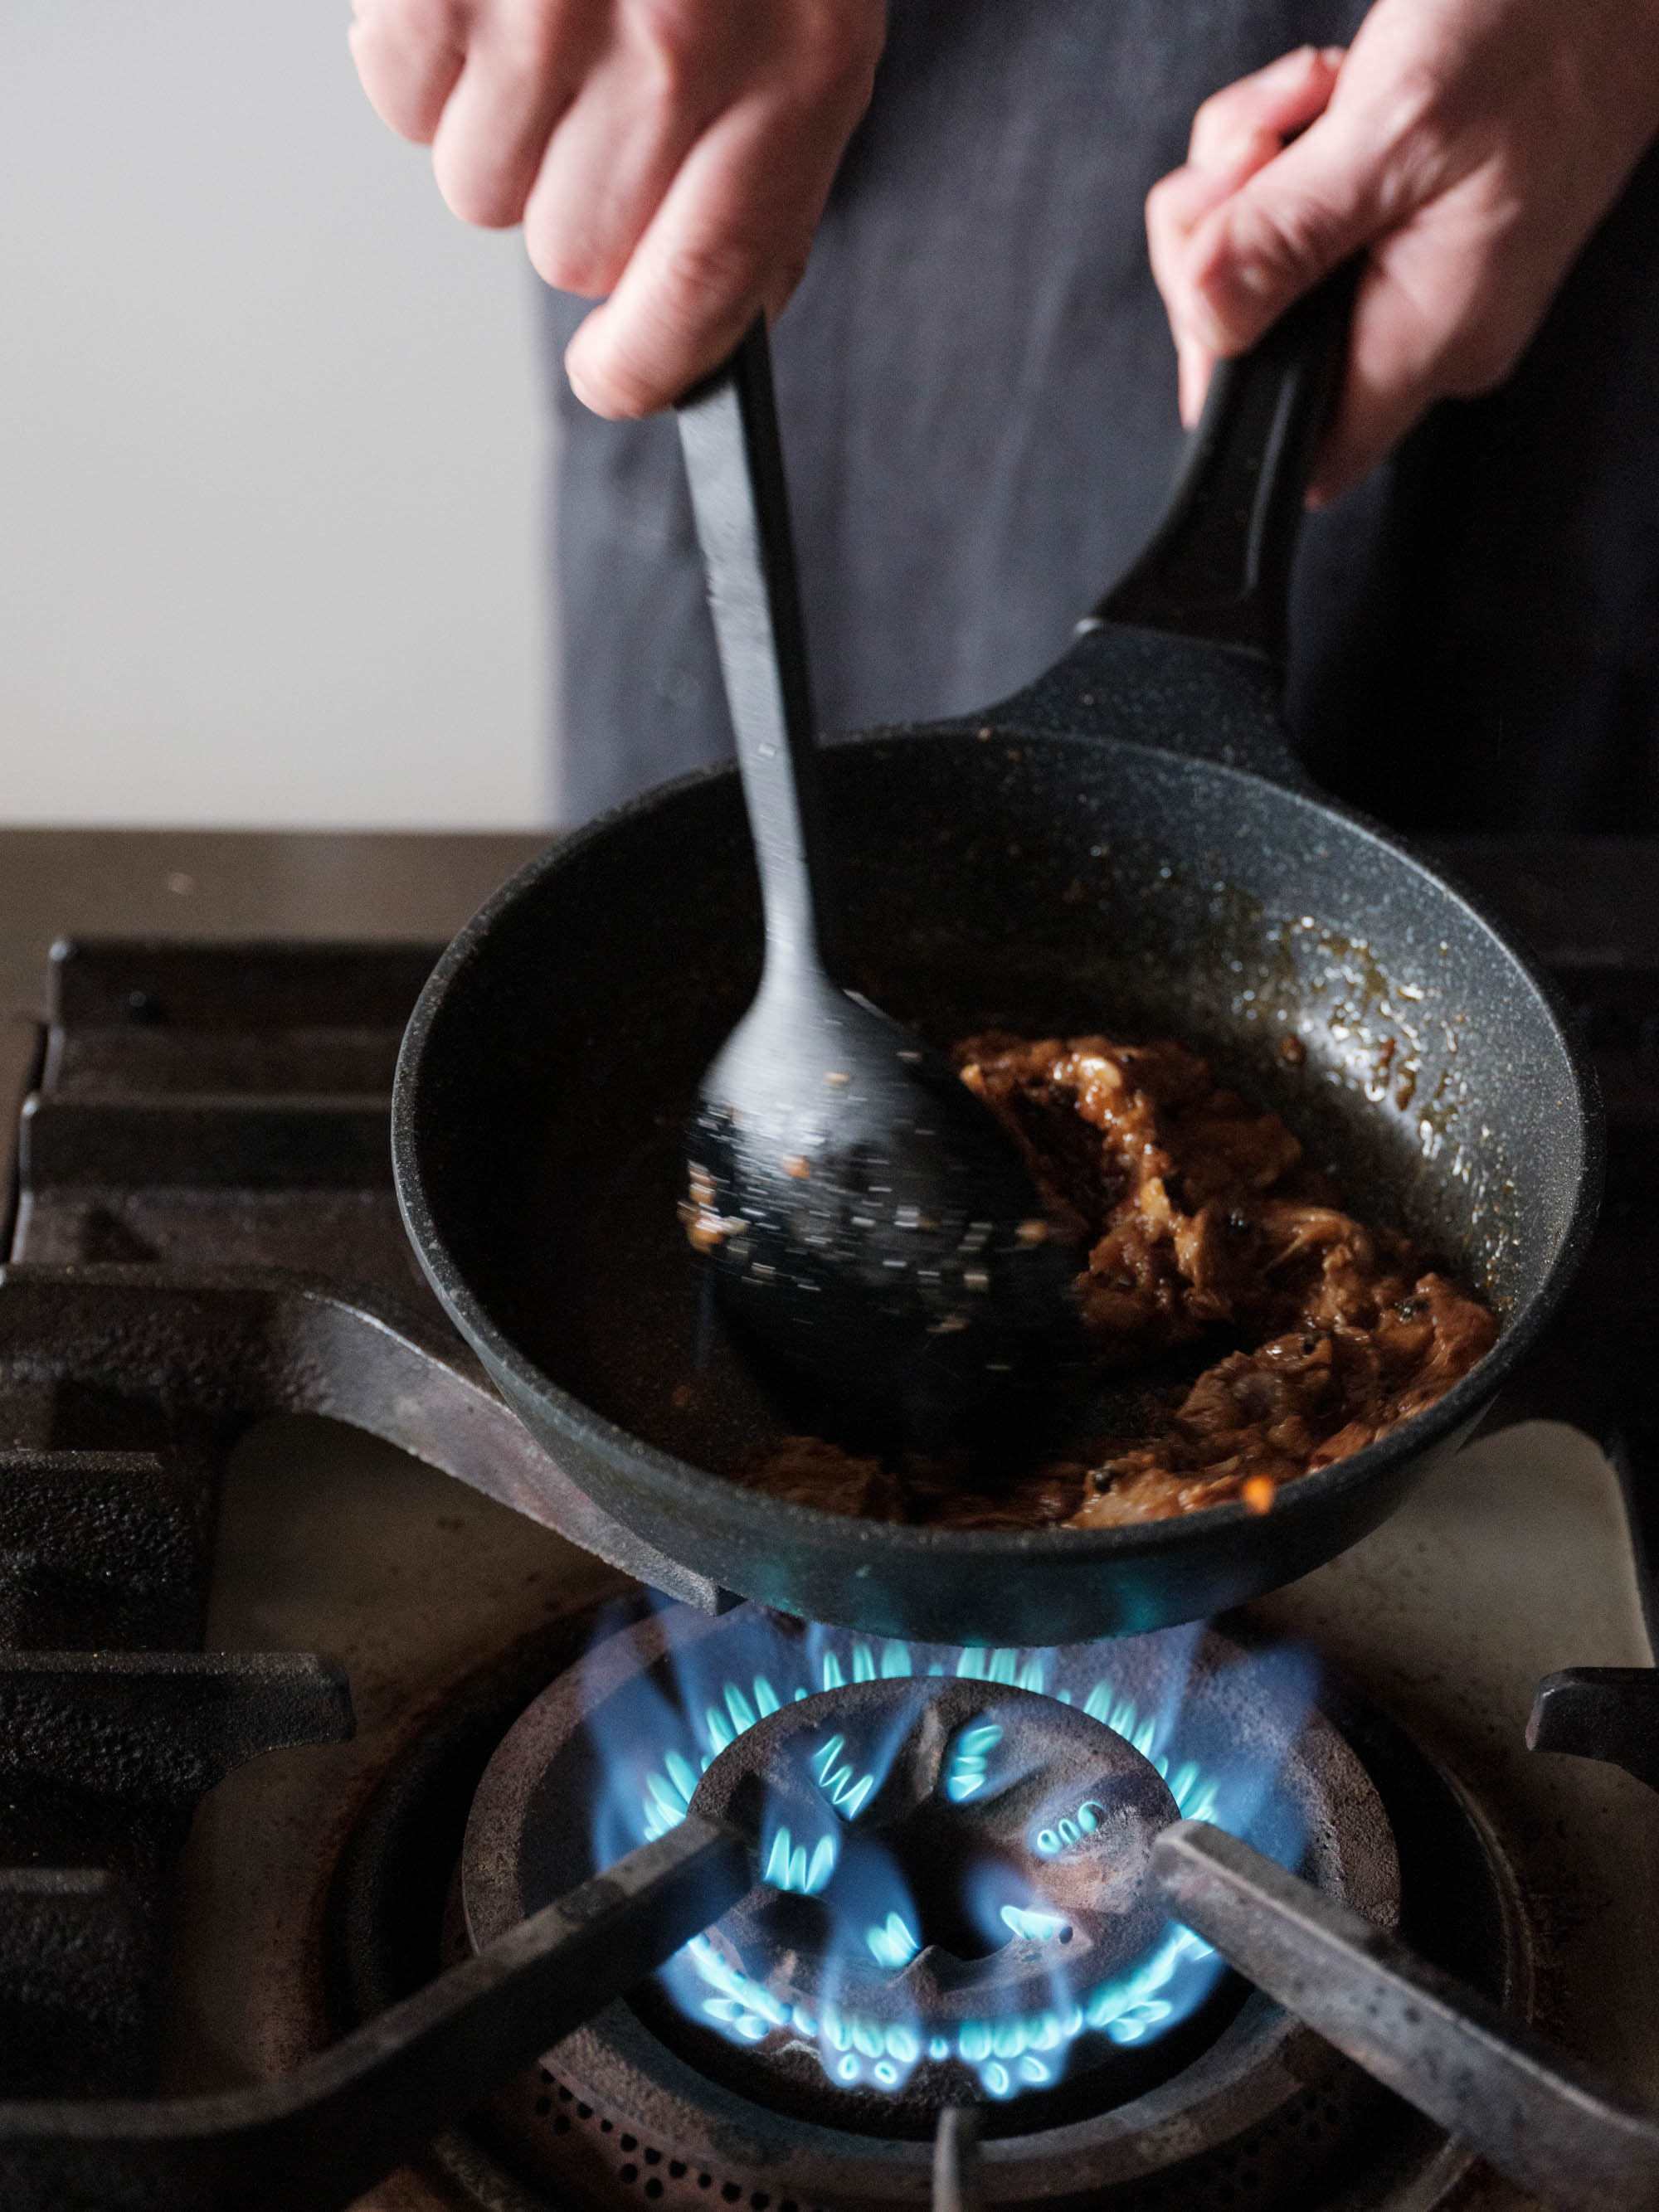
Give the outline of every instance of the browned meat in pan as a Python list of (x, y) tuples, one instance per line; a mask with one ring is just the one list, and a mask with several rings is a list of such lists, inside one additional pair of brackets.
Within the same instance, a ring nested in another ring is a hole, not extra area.
[(1103, 1526), (1170, 1516), (1233, 1498), (1266, 1511), (1281, 1483), (1349, 1455), (1440, 1397), (1492, 1347), (1498, 1330), (1493, 1314), (1398, 1231), (1354, 1218), (1331, 1177), (1309, 1164), (1285, 1121), (1216, 1082), (1206, 1060), (1176, 1041), (1128, 1046), (1098, 1036), (1032, 1041), (992, 1033), (963, 1040), (955, 1055), (963, 1079), (995, 1112), (1024, 1151), (1052, 1218), (1087, 1256), (1076, 1284), (1085, 1332), (1102, 1370), (1127, 1372), (1176, 1346), (1215, 1341), (1217, 1357), (1184, 1391), (1150, 1396), (1134, 1437), (1080, 1437), (1059, 1458), (988, 1492), (985, 1473), (943, 1462), (856, 1460), (817, 1438), (789, 1437), (735, 1470), (739, 1480), (781, 1496), (866, 1517), (971, 1527)]

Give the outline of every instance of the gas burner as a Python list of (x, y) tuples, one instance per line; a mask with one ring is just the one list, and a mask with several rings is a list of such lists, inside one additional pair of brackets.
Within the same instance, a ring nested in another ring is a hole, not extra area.
[[(1045, 1652), (947, 1651), (814, 1632), (748, 1606), (709, 1622), (672, 1608), (631, 1620), (552, 1682), (510, 1729), (484, 1771), (468, 1823), (450, 1940), (482, 1945), (695, 1803), (749, 1828), (767, 1881), (633, 1996), (610, 2007), (494, 2101), (485, 2127), (500, 2158), (550, 2191), (578, 2186), (596, 2202), (848, 2209), (926, 2203), (934, 2120), (941, 2106), (979, 2103), (987, 2203), (1039, 2206), (1213, 2203), (1224, 2185), (1237, 2206), (1316, 2203), (1364, 2144), (1433, 2157), (1419, 2128), (1336, 2055), (1141, 1901), (1116, 1920), (1087, 1901), (1103, 1859), (1127, 1902), (1139, 1853), (1179, 1801), (1251, 1839), (1378, 1924), (1396, 1920), (1400, 1876), (1389, 1816), (1359, 1757), (1316, 1703), (1304, 1655), (1203, 1630)], [(866, 1855), (909, 1877), (908, 1911), (872, 1912)], [(857, 1924), (826, 2001), (830, 1930)], [(1021, 1902), (967, 1880), (970, 1864), (1023, 1887)]]
[[(1201, 1945), (1169, 1925), (1147, 1870), (1152, 1840), (1181, 1814), (1164, 1778), (1129, 1741), (1076, 1709), (1019, 1688), (988, 1689), (977, 1680), (888, 1679), (851, 1684), (792, 1703), (744, 1732), (697, 1786), (692, 1809), (753, 1836), (763, 1879), (721, 1923), (690, 1947), (696, 1973), (742, 2034), (740, 2068), (723, 2069), (758, 2094), (838, 2123), (848, 2088), (866, 2089), (889, 2132), (913, 2133), (917, 2112), (932, 2125), (939, 2109), (1052, 2081), (1087, 2021), (1091, 1992), (1114, 1987), (1144, 2004)], [(654, 2022), (672, 2043), (677, 2007), (653, 2006)], [(863, 1943), (837, 1942), (848, 1927), (862, 1928)], [(884, 2089), (908, 2107), (899, 2126)]]

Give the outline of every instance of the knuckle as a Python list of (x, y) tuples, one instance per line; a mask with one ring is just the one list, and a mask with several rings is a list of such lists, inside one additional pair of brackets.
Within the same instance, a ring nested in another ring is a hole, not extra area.
[(1185, 228), (1176, 220), (1167, 198), (1160, 198), (1155, 190), (1147, 198), (1145, 211), (1145, 228), (1148, 257), (1156, 283), (1166, 294), (1175, 277)]
[(711, 305), (720, 305), (745, 295), (754, 289), (758, 258), (747, 240), (735, 235), (720, 235), (678, 241), (665, 258), (661, 273), (663, 295), (687, 320), (704, 320)]
[(1363, 116), (1352, 118), (1356, 128), (1364, 128), (1380, 169), (1394, 177), (1401, 189), (1421, 191), (1443, 161), (1450, 135), (1444, 86), (1438, 73), (1421, 59), (1404, 62)]
[(1333, 255), (1339, 227), (1334, 213), (1316, 198), (1306, 195), (1276, 204), (1271, 210), (1255, 207), (1241, 213), (1235, 235), (1235, 246), (1249, 263), (1292, 282), (1324, 271)]
[(479, 228), (507, 228), (518, 222), (523, 211), (525, 195), (521, 186), (499, 169), (441, 144), (434, 155), (434, 173), (441, 195), (449, 210), (461, 221)]
[(1144, 217), (1148, 240), (1155, 248), (1166, 240), (1173, 240), (1190, 227), (1188, 216), (1188, 197), (1184, 188), (1189, 173), (1178, 170), (1157, 181), (1147, 192), (1144, 205)]
[(1449, 397), (1473, 397), (1493, 390), (1511, 374), (1524, 348), (1526, 332), (1515, 328), (1510, 319), (1494, 311), (1472, 316), (1458, 331), (1443, 354), (1440, 383)]
[(424, 141), (431, 137), (447, 89), (465, 52), (464, 30), (452, 0), (357, 0), (349, 35), (351, 52), (365, 90), (384, 119), (402, 136)]
[(1236, 101), (1234, 88), (1230, 87), (1211, 94), (1201, 102), (1194, 112), (1189, 139), (1190, 146), (1195, 149), (1224, 130)]
[(793, 27), (793, 41), (798, 64), (806, 81), (823, 89), (860, 85), (872, 70), (880, 43), (880, 13), (864, 0), (811, 0), (799, 10)]
[(687, 5), (685, 0), (635, 0), (629, 26), (648, 76), (653, 94), (665, 105), (677, 106), (704, 70), (710, 42), (708, 17)]
[(556, 67), (562, 42), (563, 15), (550, 0), (511, 0), (495, 13), (489, 39), (508, 72), (523, 79), (542, 80)]
[(557, 46), (566, 18), (554, 0), (497, 0), (489, 14), (489, 38), (503, 53), (523, 62), (544, 62)]
[(1397, 140), (1436, 125), (1443, 108), (1444, 85), (1441, 70), (1425, 55), (1403, 56), (1389, 77), (1386, 98), (1380, 105), (1380, 117)]
[(448, 0), (354, 0), (353, 15), (357, 28), (374, 36), (389, 38), (405, 46), (419, 47), (447, 41), (453, 30), (454, 11)]
[(555, 289), (582, 297), (599, 298), (611, 289), (620, 272), (604, 261), (590, 245), (576, 238), (562, 225), (543, 222), (526, 227), (526, 249), (532, 267), (544, 282)]

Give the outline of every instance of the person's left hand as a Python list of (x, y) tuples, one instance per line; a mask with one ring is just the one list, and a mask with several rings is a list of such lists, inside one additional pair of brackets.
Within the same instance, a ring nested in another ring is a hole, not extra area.
[(1245, 350), (1293, 301), (1349, 256), (1365, 249), (1343, 387), (1309, 495), (1322, 504), (1361, 477), (1437, 399), (1488, 391), (1512, 371), (1583, 244), (1617, 197), (1659, 126), (1659, 0), (1376, 0), (1349, 51), (1302, 49), (1216, 94), (1197, 111), (1187, 163), (1153, 187), (1147, 204), (1148, 245), (1177, 347), (1182, 420), (1195, 422), (1214, 361)]

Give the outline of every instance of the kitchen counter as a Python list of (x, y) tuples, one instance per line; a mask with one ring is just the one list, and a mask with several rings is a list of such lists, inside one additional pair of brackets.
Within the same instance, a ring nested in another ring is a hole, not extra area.
[[(47, 950), (59, 935), (150, 935), (217, 940), (276, 938), (446, 941), (499, 884), (550, 842), (545, 834), (177, 831), (29, 828), (0, 830), (0, 1010), (44, 1014)], [(1431, 849), (1547, 958), (1567, 965), (1659, 964), (1659, 841), (1637, 838), (1483, 839), (1443, 840)]]
[(264, 938), (446, 941), (504, 878), (549, 842), (545, 834), (283, 833), (52, 829), (0, 829), (0, 1010), (45, 1014), (48, 949), (58, 936), (146, 935), (222, 941)]

